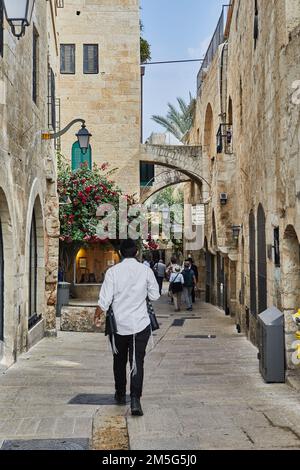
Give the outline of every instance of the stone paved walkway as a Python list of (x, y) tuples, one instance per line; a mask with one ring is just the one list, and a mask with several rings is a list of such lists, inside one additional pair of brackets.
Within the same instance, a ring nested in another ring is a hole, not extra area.
[[(130, 445), (130, 449), (257, 449), (300, 449), (300, 395), (287, 385), (268, 385), (263, 382), (258, 372), (257, 351), (243, 336), (237, 334), (231, 319), (210, 305), (198, 303), (192, 317), (187, 311), (175, 315), (164, 296), (155, 307), (160, 316), (161, 328), (155, 337), (155, 348), (147, 357), (144, 396), (142, 402), (145, 414), (142, 418), (131, 418), (128, 407), (115, 407), (112, 400), (113, 381), (111, 372), (112, 358), (103, 335), (95, 334), (59, 333), (57, 339), (45, 339), (21, 357), (16, 364), (0, 376), (0, 448), (3, 441), (22, 439), (49, 439), (70, 438), (83, 440), (90, 437), (92, 417), (97, 409), (102, 408), (105, 414), (123, 413), (127, 417)], [(174, 326), (174, 320), (186, 317), (185, 321)], [(213, 335), (217, 338), (205, 338), (187, 337)]]

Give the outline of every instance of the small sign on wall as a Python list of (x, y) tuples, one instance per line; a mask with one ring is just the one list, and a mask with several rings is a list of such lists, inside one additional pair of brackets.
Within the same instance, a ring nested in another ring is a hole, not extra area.
[(200, 226), (205, 225), (205, 208), (204, 204), (199, 204), (195, 206), (192, 206), (192, 224), (196, 226)]

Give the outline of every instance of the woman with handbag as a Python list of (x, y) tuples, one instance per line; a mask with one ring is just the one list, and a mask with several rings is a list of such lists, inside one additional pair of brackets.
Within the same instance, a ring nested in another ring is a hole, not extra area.
[(160, 295), (157, 281), (151, 268), (141, 263), (136, 259), (137, 251), (137, 245), (132, 239), (122, 241), (120, 249), (123, 258), (122, 262), (114, 266), (107, 271), (104, 282), (101, 288), (99, 298), (99, 306), (102, 311), (114, 316), (114, 321), (109, 323), (114, 328), (109, 333), (113, 349), (113, 367), (115, 383), (115, 399), (118, 405), (126, 405), (126, 366), (129, 358), (131, 368), (130, 383), (131, 411), (132, 415), (143, 416), (140, 400), (142, 394), (144, 370), (144, 360), (147, 344), (151, 334), (150, 319), (152, 322), (153, 312), (149, 312), (149, 301), (159, 300)]
[(183, 275), (181, 273), (181, 269), (179, 266), (175, 268), (175, 272), (171, 274), (170, 279), (170, 288), (173, 296), (174, 302), (175, 312), (179, 312), (181, 308), (181, 297), (183, 289), (184, 281)]

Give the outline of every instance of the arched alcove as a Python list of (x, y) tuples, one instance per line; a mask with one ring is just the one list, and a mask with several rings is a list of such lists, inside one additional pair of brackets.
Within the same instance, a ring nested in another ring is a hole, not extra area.
[[(282, 268), (282, 279), (281, 283), (282, 287), (282, 306), (285, 316), (286, 349), (288, 352), (291, 348), (291, 345), (296, 339), (294, 334), (296, 327), (291, 316), (300, 308), (300, 246), (298, 237), (294, 228), (292, 225), (288, 225), (284, 233), (281, 252), (282, 260), (281, 264)], [(287, 360), (288, 366), (294, 368), (291, 358), (291, 353), (287, 355)]]
[(29, 235), (28, 258), (28, 311), (28, 325), (29, 329), (35, 324), (39, 316), (44, 314), (45, 308), (45, 259), (44, 236), (44, 228), (43, 215), (40, 197), (37, 195), (31, 214), (30, 231)]
[(214, 153), (215, 145), (215, 135), (216, 133), (213, 128), (214, 127), (213, 122), (213, 113), (212, 108), (210, 104), (208, 104), (206, 111), (205, 117), (204, 134), (204, 151), (209, 158), (213, 157)]
[(14, 290), (15, 286), (14, 277), (14, 265), (13, 232), (11, 216), (6, 196), (2, 188), (0, 188), (0, 361), (6, 365), (10, 365), (14, 361), (16, 340), (16, 319), (14, 313)]
[(267, 274), (266, 233), (266, 219), (264, 210), (261, 204), (259, 204), (257, 214), (257, 267), (258, 297), (258, 313), (261, 313), (267, 309)]
[(252, 315), (256, 315), (257, 311), (256, 283), (256, 228), (254, 212), (251, 210), (249, 217), (249, 257), (250, 291), (250, 311)]

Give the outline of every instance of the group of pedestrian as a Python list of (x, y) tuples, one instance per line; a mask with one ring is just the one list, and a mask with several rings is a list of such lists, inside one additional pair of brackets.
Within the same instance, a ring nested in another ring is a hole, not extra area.
[(157, 262), (148, 260), (147, 257), (143, 256), (143, 264), (146, 266), (151, 268), (155, 275), (157, 281), (158, 283), (160, 296), (162, 293), (163, 283), (166, 277), (166, 274), (167, 268), (163, 260), (161, 259)]
[(198, 281), (198, 269), (191, 258), (187, 259), (184, 263), (183, 268), (178, 265), (176, 259), (172, 257), (171, 263), (167, 271), (169, 275), (169, 295), (171, 298), (170, 302), (174, 304), (175, 310), (178, 313), (181, 309), (181, 304), (182, 298), (185, 303), (187, 311), (192, 311), (195, 300), (196, 293), (195, 292)]

